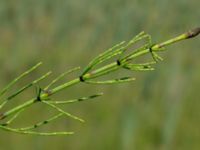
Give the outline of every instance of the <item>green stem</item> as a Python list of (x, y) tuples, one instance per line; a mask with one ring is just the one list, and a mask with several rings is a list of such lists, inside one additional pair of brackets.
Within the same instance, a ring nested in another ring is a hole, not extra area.
[(196, 28), (180, 35), (176, 37), (166, 41), (159, 44), (154, 45), (152, 48), (152, 50), (156, 50), (155, 51), (161, 48), (172, 44), (183, 40), (192, 38), (198, 35), (199, 33), (200, 35), (200, 27), (199, 27), (197, 28)]
[(30, 106), (34, 103), (37, 102), (37, 98), (34, 98), (22, 104), (17, 106), (6, 112), (2, 114), (0, 120), (2, 120), (15, 113), (21, 110), (21, 109), (25, 109), (26, 107)]

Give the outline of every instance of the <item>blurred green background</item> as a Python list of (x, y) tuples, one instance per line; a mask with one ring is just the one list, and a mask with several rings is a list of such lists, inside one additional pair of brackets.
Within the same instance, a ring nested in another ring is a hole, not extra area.
[[(87, 85), (76, 86), (60, 93), (56, 96), (57, 101), (91, 94), (102, 91), (106, 94), (104, 96), (93, 101), (89, 101), (66, 106), (66, 110), (80, 116), (86, 120), (85, 125), (72, 120), (63, 118), (52, 124), (43, 128), (44, 131), (53, 130), (73, 130), (77, 134), (70, 136), (47, 137), (33, 136), (26, 136), (0, 131), (0, 149), (3, 150), (63, 150), (67, 149), (74, 150), (167, 150), (200, 150), (200, 91), (200, 58), (200, 43), (198, 38), (182, 42), (168, 47), (168, 51), (163, 53), (165, 61), (158, 64), (155, 71), (151, 72), (143, 72), (135, 74), (137, 79), (135, 82), (118, 85), (101, 86)], [(147, 0), (37, 0), (0, 0), (0, 87), (2, 88), (15, 77), (33, 65), (40, 61), (44, 62), (43, 66), (28, 77), (20, 82), (13, 90), (15, 90), (21, 86), (49, 70), (54, 71), (54, 75), (40, 85), (44, 85), (51, 79), (67, 69), (77, 66), (83, 67), (94, 57), (106, 49), (123, 40), (128, 40), (140, 31), (144, 30), (152, 36), (154, 42), (159, 42), (170, 38), (194, 27), (200, 26), (200, 13), (199, 9), (200, 1), (196, 0)], [(44, 106), (37, 105), (20, 117), (15, 126), (27, 125), (36, 120), (46, 116), (51, 113), (49, 109)], [(35, 89), (33, 88), (19, 96), (10, 105), (14, 106), (26, 100), (35, 94)], [(78, 73), (64, 79), (63, 81), (69, 80), (79, 74)]]

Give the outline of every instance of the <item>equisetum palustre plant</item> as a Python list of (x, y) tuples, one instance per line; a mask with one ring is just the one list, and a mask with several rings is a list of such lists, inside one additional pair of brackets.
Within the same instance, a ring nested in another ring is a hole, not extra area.
[[(74, 68), (60, 75), (52, 81), (44, 88), (38, 88), (38, 92), (36, 96), (20, 105), (14, 107), (2, 113), (2, 108), (17, 96), (29, 88), (33, 86), (37, 86), (40, 81), (48, 77), (51, 72), (47, 73), (35, 80), (29, 83), (14, 93), (7, 96), (3, 100), (2, 96), (7, 93), (9, 89), (21, 79), (26, 76), (39, 67), (42, 63), (37, 64), (16, 78), (5, 87), (0, 93), (1, 102), (0, 105), (0, 119), (1, 123), (0, 125), (0, 129), (7, 131), (23, 134), (42, 135), (50, 136), (51, 135), (70, 135), (75, 132), (67, 132), (63, 131), (59, 132), (45, 132), (35, 131), (35, 129), (52, 122), (59, 118), (59, 117), (64, 116), (74, 119), (81, 122), (84, 122), (84, 120), (61, 109), (58, 105), (62, 105), (79, 102), (92, 99), (98, 97), (102, 95), (102, 93), (98, 93), (90, 96), (77, 98), (69, 100), (59, 101), (55, 101), (50, 97), (60, 91), (82, 82), (88, 84), (108, 84), (130, 82), (136, 79), (132, 77), (124, 77), (116, 79), (106, 80), (105, 81), (93, 80), (101, 76), (103, 76), (120, 69), (125, 69), (133, 71), (147, 71), (155, 69), (151, 66), (164, 59), (158, 55), (158, 52), (163, 52), (165, 49), (165, 47), (176, 42), (187, 39), (192, 38), (196, 36), (200, 33), (200, 28), (196, 28), (189, 31), (176, 37), (161, 43), (156, 44), (152, 44), (150, 35), (143, 32), (140, 33), (128, 42), (124, 41), (114, 46), (98, 56), (91, 61), (83, 70), (79, 77), (72, 80), (66, 82), (54, 88), (51, 88), (57, 81), (68, 74), (80, 69), (80, 67)], [(23, 111), (36, 103), (43, 103), (56, 110), (57, 114), (48, 118), (45, 120), (26, 127), (18, 128), (14, 128), (10, 126), (13, 122)], [(152, 57), (152, 61), (143, 63), (133, 63), (133, 60), (138, 57), (144, 55), (150, 53)], [(117, 58), (114, 62), (98, 67), (98, 65), (112, 59), (113, 58)], [(133, 44), (137, 44), (142, 41), (144, 43), (137, 48), (133, 48)], [(129, 54), (126, 54), (128, 49), (130, 50)]]

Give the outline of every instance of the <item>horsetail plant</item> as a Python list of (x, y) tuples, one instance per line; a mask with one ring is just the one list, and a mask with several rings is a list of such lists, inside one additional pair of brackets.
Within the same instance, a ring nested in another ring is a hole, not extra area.
[[(57, 101), (52, 100), (51, 96), (58, 92), (70, 87), (74, 85), (82, 82), (88, 84), (109, 84), (129, 82), (136, 79), (133, 77), (123, 77), (115, 79), (105, 80), (101, 81), (93, 79), (103, 76), (120, 69), (126, 69), (132, 71), (147, 71), (155, 69), (151, 66), (164, 59), (158, 55), (158, 52), (164, 51), (166, 46), (170, 45), (179, 41), (195, 37), (200, 33), (200, 28), (196, 28), (176, 37), (161, 43), (156, 44), (152, 44), (150, 35), (146, 34), (145, 32), (141, 32), (128, 42), (124, 41), (114, 46), (98, 56), (91, 61), (83, 70), (79, 77), (72, 80), (66, 82), (54, 88), (51, 88), (55, 83), (63, 77), (71, 73), (80, 69), (80, 66), (69, 70), (60, 75), (51, 82), (43, 89), (38, 86), (38, 91), (36, 96), (29, 100), (4, 112), (0, 113), (0, 121), (4, 123), (0, 123), (0, 129), (21, 134), (42, 135), (46, 136), (57, 135), (70, 135), (75, 132), (68, 132), (64, 131), (58, 132), (55, 131), (51, 132), (45, 132), (35, 131), (35, 129), (50, 123), (54, 121), (62, 116), (65, 116), (78, 121), (84, 122), (84, 120), (61, 109), (59, 105), (74, 103), (92, 99), (103, 95), (103, 93), (99, 93), (92, 95), (73, 99), (69, 100)], [(50, 117), (45, 120), (26, 127), (18, 128), (14, 128), (10, 126), (13, 121), (25, 110), (36, 103), (42, 103), (57, 111), (57, 114)], [(18, 95), (22, 93), (29, 88), (33, 86), (37, 86), (40, 81), (47, 78), (52, 72), (49, 72), (29, 83), (14, 93), (10, 95), (3, 99), (2, 96), (7, 93), (9, 89), (24, 77), (28, 75), (38, 68), (42, 63), (40, 62), (25, 72), (15, 79), (4, 88), (0, 93), (0, 98), (2, 100), (0, 104), (0, 111), (12, 100)], [(150, 53), (152, 57), (152, 61), (144, 63), (133, 63), (133, 60), (138, 57), (142, 56), (149, 53)], [(117, 58), (114, 62), (98, 67), (98, 65), (104, 63), (113, 58)], [(133, 48), (133, 45), (137, 44), (141, 41), (145, 42), (138, 48)], [(128, 55), (124, 54), (128, 50), (132, 50)]]

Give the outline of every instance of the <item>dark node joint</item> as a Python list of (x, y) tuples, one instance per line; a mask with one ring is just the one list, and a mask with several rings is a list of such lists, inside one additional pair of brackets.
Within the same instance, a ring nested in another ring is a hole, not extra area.
[(82, 75), (81, 77), (80, 75), (79, 79), (82, 83), (83, 82), (85, 81)]
[(42, 90), (40, 87), (39, 90), (36, 101), (41, 101), (41, 96), (40, 98)]
[(41, 101), (40, 95), (38, 95), (36, 101)]
[(37, 99), (36, 98), (35, 102), (41, 102), (41, 100), (38, 96)]
[(149, 48), (150, 53), (154, 52), (153, 51), (152, 47), (153, 48), (156, 44), (152, 44)]
[(153, 50), (152, 49), (153, 46), (152, 45), (149, 49), (150, 52), (152, 53)]
[(3, 123), (3, 124), (0, 125), (2, 126), (7, 126), (8, 124), (7, 123)]
[(116, 61), (118, 66), (122, 65), (121, 64), (120, 60), (118, 60)]
[(83, 99), (81, 98), (79, 98), (78, 101), (83, 101)]
[(45, 124), (46, 124), (49, 122), (47, 121), (42, 122)]

